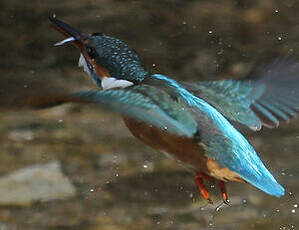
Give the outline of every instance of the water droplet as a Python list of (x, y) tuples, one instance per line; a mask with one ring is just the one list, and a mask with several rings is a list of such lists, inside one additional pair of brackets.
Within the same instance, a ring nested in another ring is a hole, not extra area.
[(277, 38), (280, 42), (282, 39), (282, 37), (280, 36)]
[(279, 10), (277, 9), (276, 8), (275, 13), (279, 13)]
[(296, 208), (298, 207), (298, 204), (294, 204), (293, 207)]
[(297, 210), (293, 209), (292, 208), (291, 213), (295, 214), (297, 212), (295, 211)]
[(58, 122), (61, 123), (64, 121), (61, 119), (59, 119)]
[(185, 25), (188, 23), (185, 21), (183, 21), (182, 24)]
[(153, 67), (157, 67), (156, 66), (155, 62), (154, 64), (152, 64)]
[(94, 189), (92, 188), (91, 187), (90, 192), (94, 192)]
[(143, 165), (143, 168), (148, 168), (148, 165)]
[(212, 34), (214, 32), (211, 30), (207, 32), (210, 34)]
[(224, 51), (225, 50), (221, 49), (217, 52), (217, 55), (221, 55)]
[(247, 202), (246, 198), (245, 200), (244, 198), (242, 201), (243, 204), (246, 204)]
[(114, 155), (113, 158), (113, 163), (116, 164), (117, 164), (118, 160), (118, 156), (116, 155)]

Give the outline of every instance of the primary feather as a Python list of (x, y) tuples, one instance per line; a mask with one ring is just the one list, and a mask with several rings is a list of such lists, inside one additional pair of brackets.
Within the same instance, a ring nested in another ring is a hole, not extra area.
[(192, 92), (196, 96), (205, 100), (219, 110), (225, 116), (229, 119), (248, 126), (254, 130), (259, 130), (263, 125), (270, 128), (277, 127), (281, 121), (289, 121), (296, 113), (299, 109), (299, 65), (295, 58), (291, 57), (278, 59), (267, 65), (256, 68), (245, 78), (237, 80), (232, 79), (216, 81), (208, 81), (192, 83), (182, 83), (182, 85)]

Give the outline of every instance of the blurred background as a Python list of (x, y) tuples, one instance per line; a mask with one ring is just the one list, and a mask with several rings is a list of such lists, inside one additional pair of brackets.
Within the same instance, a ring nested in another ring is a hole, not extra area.
[[(173, 229), (178, 230), (221, 229), (295, 229), (299, 227), (298, 209), (299, 179), (299, 120), (294, 120), (273, 130), (266, 129), (256, 133), (241, 128), (280, 183), (286, 187), (286, 195), (280, 199), (269, 196), (249, 185), (229, 183), (228, 190), (232, 205), (215, 212), (215, 206), (206, 206), (193, 184), (193, 176), (170, 160), (141, 143), (130, 134), (119, 117), (102, 111), (98, 108), (71, 104), (37, 111), (25, 110), (0, 110), (0, 229), (10, 230), (73, 229), (82, 230)], [(50, 88), (58, 86), (73, 91), (95, 87), (82, 70), (77, 68), (78, 51), (70, 46), (57, 48), (52, 45), (63, 38), (49, 25), (48, 16), (55, 13), (57, 17), (86, 32), (102, 32), (125, 41), (137, 51), (146, 67), (156, 73), (162, 73), (179, 80), (192, 81), (244, 76), (257, 62), (299, 52), (299, 0), (230, 0), (226, 1), (216, 0), (160, 0), (144, 1), (122, 0), (74, 0), (70, 1), (12, 0), (0, 0), (0, 75), (8, 79), (29, 78), (27, 88), (33, 81), (42, 82)], [(217, 186), (211, 182), (208, 186), (216, 205), (221, 202)]]

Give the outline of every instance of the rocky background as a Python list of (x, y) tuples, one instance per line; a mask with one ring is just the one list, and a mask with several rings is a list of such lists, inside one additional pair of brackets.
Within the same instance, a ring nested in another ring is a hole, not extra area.
[[(0, 229), (15, 230), (53, 230), (127, 230), (168, 229), (183, 230), (216, 229), (295, 229), (299, 227), (298, 209), (299, 179), (299, 122), (295, 120), (275, 130), (264, 130), (258, 133), (243, 130), (277, 178), (286, 188), (287, 194), (280, 199), (269, 196), (248, 185), (228, 184), (232, 206), (215, 211), (216, 206), (207, 206), (194, 187), (192, 175), (132, 137), (118, 117), (91, 106), (65, 105), (40, 111), (20, 110), (0, 110)], [(217, 79), (245, 75), (255, 63), (298, 52), (299, 44), (299, 0), (230, 0), (226, 1), (214, 0), (159, 0), (146, 1), (120, 0), (74, 0), (70, 1), (10, 0), (1, 0), (0, 5), (0, 76), (8, 79), (29, 78), (43, 82), (50, 87), (57, 86), (72, 90), (95, 87), (82, 71), (77, 68), (78, 52), (73, 47), (55, 48), (53, 44), (63, 38), (49, 26), (48, 16), (54, 13), (60, 18), (87, 32), (102, 32), (120, 38), (135, 48), (147, 68), (154, 72), (165, 74), (181, 80), (198, 80)], [(211, 182), (210, 189), (216, 204), (221, 202), (217, 186)]]

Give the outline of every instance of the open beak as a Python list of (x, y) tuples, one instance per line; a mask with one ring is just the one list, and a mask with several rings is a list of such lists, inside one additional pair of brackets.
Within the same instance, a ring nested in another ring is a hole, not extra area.
[(77, 40), (73, 37), (68, 37), (70, 38), (67, 38), (61, 41), (54, 44), (54, 46), (59, 46), (63, 45), (67, 43), (76, 41)]
[(110, 77), (110, 73), (109, 72), (106, 68), (101, 66), (97, 63), (95, 59), (91, 58), (88, 54), (86, 50), (86, 45), (88, 42), (89, 35), (85, 33), (83, 33), (77, 29), (74, 28), (68, 24), (59, 20), (54, 16), (49, 17), (49, 19), (52, 23), (55, 29), (68, 38), (56, 43), (55, 46), (60, 46), (68, 43), (72, 43), (74, 46), (78, 48), (81, 54), (83, 59), (80, 58), (79, 65), (80, 66), (86, 61), (87, 68), (90, 74), (93, 78), (96, 83), (100, 86), (101, 84), (101, 80), (105, 77)]
[(88, 35), (79, 31), (79, 30), (74, 28), (68, 24), (59, 20), (54, 16), (52, 16), (48, 19), (52, 22), (55, 29), (67, 37), (67, 38), (60, 42), (58, 42), (54, 45), (56, 46), (60, 46), (69, 43), (73, 43), (82, 53), (82, 51), (84, 48), (84, 42), (88, 37)]

